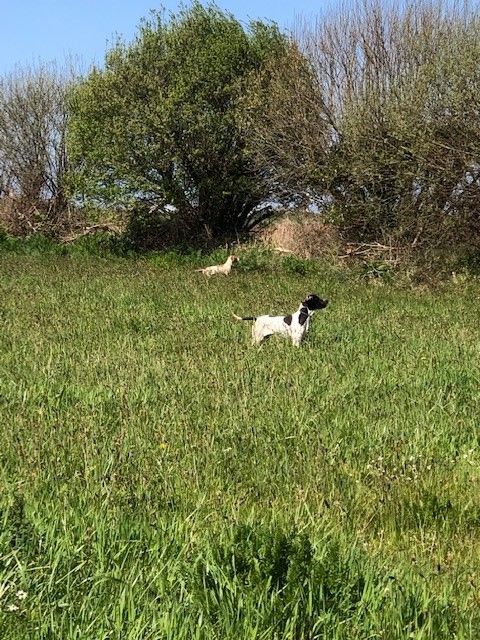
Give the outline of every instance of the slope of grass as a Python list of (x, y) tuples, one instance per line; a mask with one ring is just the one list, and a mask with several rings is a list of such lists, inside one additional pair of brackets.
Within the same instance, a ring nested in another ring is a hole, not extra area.
[[(206, 280), (176, 258), (136, 259), (8, 254), (1, 257), (0, 276), (0, 490), (0, 626), (2, 639), (233, 639), (472, 638), (480, 636), (477, 584), (480, 578), (480, 455), (478, 449), (480, 336), (478, 322), (479, 285), (471, 284), (425, 292), (351, 281), (345, 275), (280, 260), (274, 266), (251, 255), (231, 278)], [(331, 299), (331, 306), (314, 318), (310, 338), (299, 350), (274, 337), (258, 350), (250, 346), (250, 324), (233, 322), (231, 313), (290, 312), (309, 290)]]

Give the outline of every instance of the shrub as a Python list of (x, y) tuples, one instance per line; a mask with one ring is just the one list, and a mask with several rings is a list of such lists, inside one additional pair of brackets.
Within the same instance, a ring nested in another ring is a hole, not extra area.
[(306, 275), (310, 268), (310, 263), (307, 261), (296, 257), (292, 255), (284, 258), (283, 262), (283, 266), (286, 271), (292, 274), (301, 275)]

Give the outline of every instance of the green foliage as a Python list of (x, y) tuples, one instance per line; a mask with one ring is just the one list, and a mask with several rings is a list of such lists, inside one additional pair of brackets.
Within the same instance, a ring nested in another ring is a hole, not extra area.
[(311, 267), (311, 262), (307, 260), (301, 259), (293, 255), (289, 255), (283, 259), (283, 266), (288, 273), (295, 274), (303, 276), (306, 275)]
[(59, 255), (67, 253), (67, 248), (50, 237), (40, 233), (34, 234), (26, 238), (12, 236), (4, 232), (0, 232), (0, 253), (8, 253), (12, 252), (20, 254), (45, 255), (55, 254)]
[(390, 281), (394, 278), (394, 274), (392, 266), (387, 263), (380, 261), (363, 261), (360, 266), (360, 270), (364, 278), (371, 279), (379, 279), (383, 281)]
[[(227, 610), (233, 616), (244, 596), (251, 605), (250, 592), (255, 591), (258, 611), (262, 616), (262, 622), (273, 630), (266, 637), (291, 638), (306, 637), (361, 638), (370, 633), (384, 633), (393, 638), (403, 638), (405, 631), (429, 637), (433, 629), (444, 639), (453, 629), (455, 610), (452, 602), (442, 598), (430, 600), (426, 609), (421, 609), (425, 597), (419, 583), (415, 584), (411, 576), (394, 576), (373, 563), (357, 547), (348, 545), (343, 537), (328, 532), (315, 546), (307, 535), (273, 526), (265, 527), (244, 524), (235, 528), (229, 540), (214, 542), (196, 563), (197, 583), (194, 593), (213, 625), (224, 624)], [(232, 623), (233, 629), (241, 630), (241, 624)]]
[[(192, 242), (195, 234), (206, 227), (215, 234), (242, 227), (262, 194), (258, 191), (244, 147), (243, 137), (237, 122), (237, 103), (248, 74), (260, 67), (265, 59), (281, 48), (284, 39), (275, 27), (254, 22), (247, 32), (237, 19), (215, 7), (195, 3), (166, 22), (161, 13), (155, 13), (150, 21), (143, 21), (135, 40), (130, 45), (120, 42), (108, 53), (104, 70), (94, 70), (76, 89), (71, 98), (72, 113), (69, 134), (69, 149), (78, 171), (75, 184), (78, 192), (109, 203), (121, 201), (133, 209), (133, 237), (144, 226), (153, 226), (155, 236), (161, 234), (161, 223), (171, 220), (172, 212), (166, 205), (175, 206), (174, 225)], [(148, 219), (147, 210), (156, 220)]]
[(25, 238), (0, 233), (0, 254), (14, 253), (20, 255), (37, 255), (41, 256), (62, 255), (94, 255), (114, 258), (117, 255), (126, 255), (133, 252), (124, 239), (118, 238), (106, 233), (98, 233), (94, 235), (81, 237), (74, 241), (66, 244), (61, 243), (48, 236), (38, 233)]
[(252, 246), (248, 247), (242, 252), (239, 263), (234, 267), (240, 271), (246, 273), (258, 271), (264, 272), (272, 269), (272, 252), (265, 247), (260, 245), (261, 246)]
[(177, 249), (159, 252), (151, 252), (144, 256), (149, 262), (154, 264), (159, 267), (166, 268), (177, 267), (182, 265), (191, 267), (192, 268), (201, 266), (202, 262), (202, 252), (199, 250), (191, 250), (182, 252)]

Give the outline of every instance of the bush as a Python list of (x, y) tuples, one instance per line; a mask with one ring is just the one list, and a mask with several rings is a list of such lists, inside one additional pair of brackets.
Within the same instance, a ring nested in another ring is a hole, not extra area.
[(306, 275), (311, 267), (311, 263), (306, 260), (301, 259), (294, 256), (286, 256), (283, 261), (283, 266), (285, 270), (289, 273), (297, 275)]
[(260, 246), (252, 246), (246, 250), (242, 251), (241, 257), (239, 263), (235, 268), (239, 271), (247, 273), (257, 271), (266, 271), (271, 265), (272, 254), (269, 250)]
[(29, 255), (55, 254), (60, 255), (65, 255), (68, 251), (66, 246), (58, 243), (50, 237), (40, 233), (34, 234), (26, 238), (20, 238), (9, 235), (4, 232), (0, 232), (0, 252), (11, 252)]

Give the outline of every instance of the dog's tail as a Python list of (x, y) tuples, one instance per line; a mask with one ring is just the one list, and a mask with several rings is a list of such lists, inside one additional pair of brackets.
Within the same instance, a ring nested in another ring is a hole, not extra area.
[(240, 321), (249, 320), (255, 320), (258, 318), (253, 316), (244, 317), (240, 317), (234, 313), (232, 314), (235, 319)]
[(199, 268), (194, 270), (197, 272), (204, 272), (205, 269), (203, 268)]

